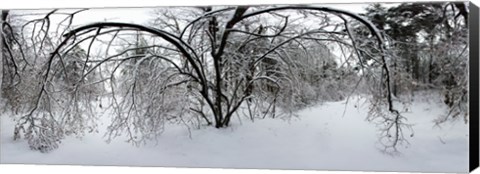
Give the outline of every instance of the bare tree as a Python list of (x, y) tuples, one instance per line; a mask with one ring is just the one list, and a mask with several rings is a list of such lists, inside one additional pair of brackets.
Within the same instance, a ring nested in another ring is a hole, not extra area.
[[(16, 126), (16, 138), (23, 129), (32, 149), (47, 151), (57, 147), (63, 136), (96, 129), (93, 98), (101, 95), (89, 87), (94, 84), (105, 84), (112, 103), (106, 107), (112, 110), (113, 121), (109, 128), (110, 139), (126, 132), (131, 142), (138, 143), (151, 139), (163, 131), (165, 122), (174, 122), (187, 125), (194, 123), (200, 126), (205, 124), (220, 128), (229, 126), (235, 113), (244, 105), (261, 106), (259, 111), (249, 114), (253, 121), (254, 114), (264, 117), (269, 114), (275, 117), (278, 110), (291, 111), (293, 107), (318, 100), (316, 90), (326, 94), (333, 90), (332, 79), (343, 78), (334, 75), (339, 65), (334, 61), (327, 43), (336, 43), (342, 50), (351, 50), (358, 62), (367, 62), (364, 50), (357, 45), (354, 34), (349, 28), (352, 21), (358, 21), (373, 36), (371, 48), (377, 50), (368, 57), (378, 65), (361, 64), (361, 77), (372, 81), (371, 118), (382, 118), (389, 126), (385, 129), (386, 147), (393, 148), (405, 140), (401, 131), (406, 125), (400, 112), (395, 109), (392, 92), (389, 59), (382, 34), (370, 21), (356, 14), (333, 8), (310, 6), (253, 7), (239, 6), (235, 7), (208, 7), (192, 8), (192, 17), (178, 18), (168, 11), (160, 11), (163, 18), (152, 23), (158, 27), (127, 23), (101, 22), (70, 28), (74, 15), (84, 10), (65, 13), (53, 10), (42, 18), (26, 22), (33, 25), (32, 40), (26, 43), (36, 56), (32, 59), (42, 66), (35, 66), (40, 80), (33, 90), (32, 104)], [(68, 22), (55, 32), (50, 25), (51, 15), (67, 15), (61, 23)], [(93, 54), (96, 44), (104, 45), (104, 55)], [(309, 26), (301, 25), (305, 21), (313, 21), (315, 25)], [(347, 96), (341, 93), (337, 100)], [(37, 24), (41, 25), (41, 29), (35, 29)], [(87, 45), (82, 49), (78, 46)]]

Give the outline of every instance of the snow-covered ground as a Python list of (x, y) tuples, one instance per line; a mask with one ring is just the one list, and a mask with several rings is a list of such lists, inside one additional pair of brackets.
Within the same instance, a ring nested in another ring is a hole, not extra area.
[[(70, 137), (64, 140), (58, 149), (48, 153), (42, 153), (30, 150), (26, 141), (12, 141), (13, 123), (8, 116), (1, 116), (1, 163), (63, 164), (96, 165), (162, 166), (183, 167), (255, 168), (288, 169), (358, 170), (375, 171), (413, 171), (436, 172), (466, 172), (468, 168), (468, 126), (461, 122), (444, 124), (441, 128), (434, 127), (432, 120), (441, 114), (446, 113), (446, 109), (440, 105), (438, 101), (432, 100), (415, 101), (411, 108), (411, 113), (406, 113), (409, 123), (414, 124), (415, 137), (409, 138), (411, 145), (407, 147), (400, 147), (402, 154), (395, 156), (386, 155), (378, 150), (376, 129), (374, 125), (365, 121), (367, 109), (367, 105), (352, 99), (345, 108), (345, 101), (325, 103), (299, 112), (299, 117), (288, 120), (272, 119), (257, 120), (253, 123), (247, 119), (240, 123), (236, 117), (232, 127), (224, 129), (206, 128), (198, 130), (191, 130), (191, 136), (186, 128), (182, 126), (169, 126), (158, 139), (158, 143), (150, 143), (144, 146), (136, 147), (129, 144), (118, 138), (107, 145), (102, 132), (95, 134), (88, 134), (81, 139)], [(344, 108), (348, 110), (343, 116)]]

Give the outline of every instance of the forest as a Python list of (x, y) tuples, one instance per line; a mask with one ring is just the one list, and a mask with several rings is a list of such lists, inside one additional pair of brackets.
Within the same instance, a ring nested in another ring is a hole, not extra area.
[[(77, 16), (95, 9), (1, 10), (1, 89), (0, 106), (2, 120), (13, 121), (12, 134), (1, 134), (16, 141), (25, 141), (31, 150), (47, 153), (63, 147), (61, 143), (68, 137), (87, 137), (92, 133), (103, 131), (105, 140), (112, 141), (118, 137), (126, 137), (126, 141), (134, 145), (146, 144), (168, 133), (169, 128), (176, 125), (191, 133), (202, 129), (224, 131), (243, 122), (257, 123), (267, 119), (289, 120), (302, 118), (300, 111), (332, 102), (343, 102), (346, 106), (334, 117), (342, 117), (347, 111), (347, 104), (361, 101), (368, 107), (365, 121), (375, 128), (380, 151), (390, 154), (406, 151), (398, 149), (415, 137), (415, 125), (406, 117), (420, 97), (436, 96), (445, 112), (435, 115), (431, 125), (441, 127), (447, 124), (467, 124), (469, 119), (468, 106), (468, 49), (468, 4), (463, 2), (430, 3), (368, 4), (360, 14), (346, 9), (313, 4), (307, 5), (230, 6), (162, 7), (146, 9), (151, 16), (142, 23), (97, 19), (77, 23)], [(99, 112), (105, 112), (110, 117), (106, 120)], [(100, 130), (101, 124), (106, 124), (105, 130)]]

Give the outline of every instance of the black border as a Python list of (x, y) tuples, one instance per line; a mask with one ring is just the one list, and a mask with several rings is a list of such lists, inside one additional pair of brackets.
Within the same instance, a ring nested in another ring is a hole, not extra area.
[(471, 173), (474, 170), (479, 167), (479, 17), (479, 8), (471, 2), (469, 4), (469, 9), (470, 13), (469, 18), (469, 37), (470, 51), (469, 62), (470, 66), (469, 71), (470, 71), (469, 80), (469, 100), (470, 111), (469, 140), (469, 149), (470, 153), (469, 158), (469, 169)]

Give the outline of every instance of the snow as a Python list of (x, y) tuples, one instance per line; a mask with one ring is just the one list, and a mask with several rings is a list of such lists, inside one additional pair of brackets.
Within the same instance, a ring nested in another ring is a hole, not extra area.
[[(363, 99), (351, 99), (346, 108), (345, 101), (323, 103), (299, 112), (298, 116), (287, 120), (277, 119), (267, 119), (251, 121), (245, 119), (240, 122), (236, 117), (231, 127), (222, 129), (209, 128), (193, 129), (189, 132), (184, 126), (169, 125), (159, 138), (157, 143), (153, 142), (137, 147), (127, 143), (120, 137), (113, 140), (110, 144), (106, 143), (102, 130), (98, 133), (88, 134), (82, 138), (69, 137), (63, 141), (59, 148), (49, 153), (42, 153), (30, 150), (25, 140), (13, 141), (13, 121), (5, 114), (1, 116), (1, 163), (58, 164), (152, 166), (188, 167), (239, 168), (300, 169), (333, 170), (391, 171), (430, 172), (467, 172), (468, 166), (468, 126), (462, 122), (448, 123), (439, 128), (434, 126), (433, 120), (440, 114), (446, 113), (446, 109), (441, 104), (439, 99), (418, 100), (411, 105), (410, 113), (404, 114), (414, 126), (415, 136), (408, 139), (412, 145), (405, 147), (400, 147), (401, 154), (396, 156), (386, 155), (379, 150), (377, 142), (376, 129), (374, 125), (365, 121), (368, 105)], [(103, 129), (108, 124), (109, 118), (105, 115)], [(347, 107), (345, 115), (342, 114)]]

